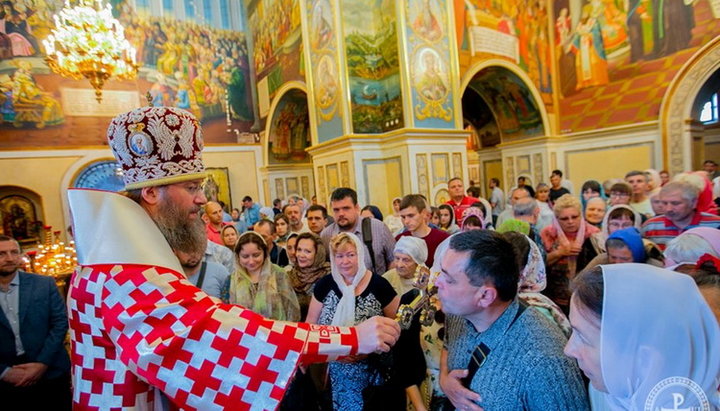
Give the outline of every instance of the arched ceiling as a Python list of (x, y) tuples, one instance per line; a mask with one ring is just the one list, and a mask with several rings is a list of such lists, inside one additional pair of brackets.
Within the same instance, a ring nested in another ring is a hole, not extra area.
[[(503, 67), (493, 66), (479, 70), (469, 83), (462, 97), (463, 111), (464, 118), (478, 130), (486, 128), (494, 123), (499, 132), (499, 140), (494, 144), (544, 135), (542, 117), (537, 104), (526, 84), (513, 72)], [(483, 141), (483, 147), (487, 146)]]

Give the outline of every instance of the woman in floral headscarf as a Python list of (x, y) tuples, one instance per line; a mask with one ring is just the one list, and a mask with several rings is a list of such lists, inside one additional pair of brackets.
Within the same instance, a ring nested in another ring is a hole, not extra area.
[(248, 308), (268, 318), (284, 321), (300, 321), (300, 309), (297, 298), (286, 273), (282, 268), (271, 263), (264, 239), (257, 233), (250, 231), (240, 236), (236, 245), (235, 250), (238, 268), (228, 279), (222, 300), (234, 304), (238, 304)]
[(485, 210), (491, 210), (490, 205), (478, 204), (476, 203), (465, 209), (462, 214), (461, 226), (461, 231), (467, 231), (471, 229), (488, 229), (492, 228), (492, 221), (491, 212), (487, 213), (479, 206), (484, 206)]
[(580, 201), (569, 194), (565, 194), (556, 200), (554, 206), (555, 219), (552, 225), (544, 228), (541, 232), (541, 236), (547, 255), (548, 287), (544, 293), (549, 297), (566, 312), (568, 311), (570, 294), (569, 285), (570, 280), (585, 267), (578, 265), (578, 256), (582, 249), (583, 242), (599, 230), (585, 221), (582, 215), (582, 209)]
[(569, 337), (571, 330), (570, 324), (567, 318), (560, 308), (547, 297), (541, 293), (546, 287), (546, 276), (545, 267), (542, 254), (538, 246), (531, 240), (527, 236), (515, 231), (508, 231), (502, 234), (506, 239), (514, 245), (516, 249), (521, 270), (518, 292), (518, 297), (529, 305), (534, 307), (559, 326), (566, 337)]

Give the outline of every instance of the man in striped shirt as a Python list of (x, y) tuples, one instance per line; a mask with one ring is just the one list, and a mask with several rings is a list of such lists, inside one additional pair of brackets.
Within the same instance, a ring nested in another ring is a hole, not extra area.
[(709, 213), (696, 211), (697, 198), (699, 193), (697, 188), (686, 182), (670, 182), (661, 188), (660, 200), (665, 207), (665, 214), (647, 220), (642, 228), (643, 237), (652, 241), (658, 245), (660, 249), (664, 251), (668, 242), (682, 233), (690, 229), (701, 226), (706, 227), (720, 228), (720, 217)]

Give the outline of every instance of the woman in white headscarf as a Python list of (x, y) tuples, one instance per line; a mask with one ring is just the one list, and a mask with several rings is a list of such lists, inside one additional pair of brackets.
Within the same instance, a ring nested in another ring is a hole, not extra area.
[(397, 242), (394, 249), (394, 266), (396, 267), (389, 270), (382, 276), (392, 285), (393, 288), (401, 297), (408, 292), (415, 289), (413, 286), (414, 275), (416, 270), (419, 265), (423, 265), (428, 256), (428, 250), (426, 242), (420, 238), (409, 236), (402, 236)]
[(720, 348), (720, 327), (691, 277), (649, 265), (632, 263), (601, 266), (585, 271), (575, 280), (571, 302), (570, 320), (574, 331), (565, 349), (565, 354), (578, 360), (579, 366), (590, 380), (593, 409), (630, 410), (720, 410)]
[[(366, 269), (364, 262), (364, 245), (353, 233), (341, 233), (330, 240), (331, 275), (322, 278), (316, 282), (308, 311), (307, 322), (325, 325), (352, 326), (374, 316), (383, 315), (394, 319), (399, 303), (399, 298), (388, 281)], [(365, 357), (356, 357), (342, 362), (331, 362), (328, 367), (332, 386), (333, 409), (362, 411), (363, 407), (363, 390), (371, 386), (384, 384), (384, 377), (378, 368)]]

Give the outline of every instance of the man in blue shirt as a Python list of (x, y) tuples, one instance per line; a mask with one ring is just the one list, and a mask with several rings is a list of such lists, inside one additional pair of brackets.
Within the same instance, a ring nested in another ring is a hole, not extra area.
[(260, 220), (260, 205), (254, 202), (250, 196), (246, 196), (242, 199), (244, 209), (243, 214), (245, 223), (247, 227), (252, 227), (256, 222)]
[(441, 272), (435, 283), (446, 319), (445, 347), (441, 356), (440, 385), (456, 409), (472, 411), (482, 408), (488, 410), (589, 410), (587, 395), (577, 363), (563, 354), (563, 347), (567, 341), (558, 326), (517, 297), (519, 269), (513, 245), (496, 232), (487, 230), (474, 230), (454, 235), (450, 240), (449, 247), (442, 257)]

